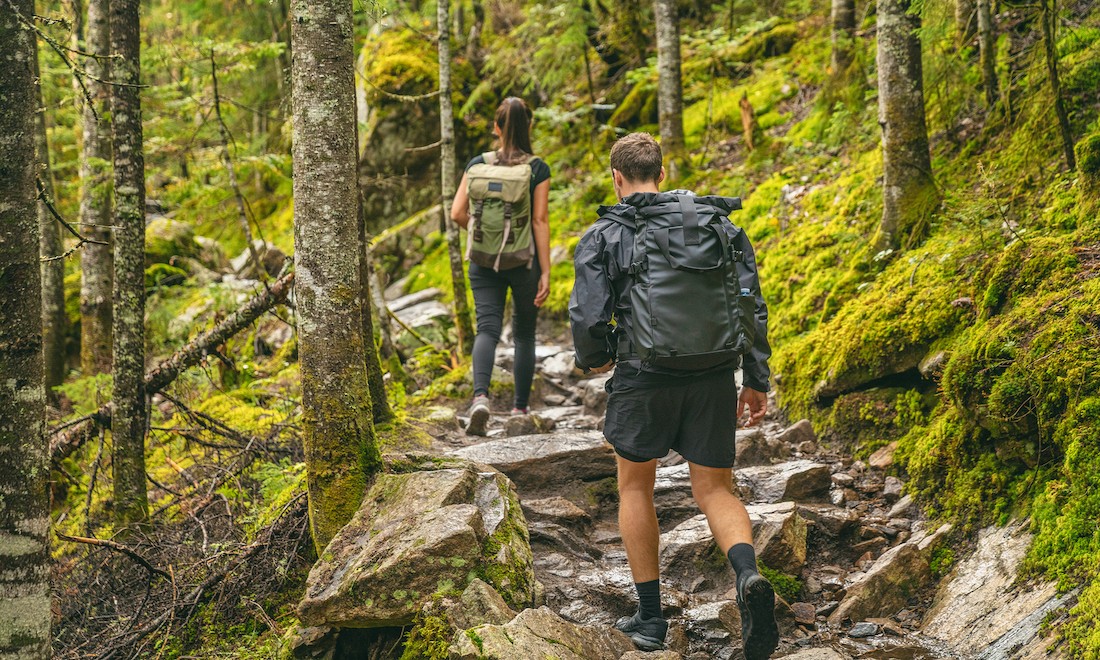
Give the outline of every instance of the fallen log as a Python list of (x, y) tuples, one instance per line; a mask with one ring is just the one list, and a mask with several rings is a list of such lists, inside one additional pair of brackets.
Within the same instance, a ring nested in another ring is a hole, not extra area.
[[(167, 387), (185, 370), (196, 365), (206, 356), (213, 353), (217, 347), (250, 325), (263, 314), (277, 305), (285, 302), (293, 286), (294, 274), (289, 272), (214, 327), (200, 334), (145, 374), (144, 382), (146, 394), (153, 394)], [(95, 428), (111, 424), (111, 403), (106, 403), (79, 423), (50, 431), (50, 458), (55, 461), (64, 459), (84, 444)]]

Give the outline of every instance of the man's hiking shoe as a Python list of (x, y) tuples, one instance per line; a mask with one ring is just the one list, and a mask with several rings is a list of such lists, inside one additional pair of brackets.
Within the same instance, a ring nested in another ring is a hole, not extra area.
[(614, 624), (615, 628), (627, 635), (638, 649), (646, 651), (664, 650), (664, 641), (668, 628), (668, 623), (665, 619), (658, 617), (643, 619), (640, 611), (631, 617), (623, 617)]
[(758, 573), (751, 573), (742, 581), (738, 581), (737, 602), (741, 615), (743, 648), (746, 660), (764, 660), (770, 657), (779, 644), (779, 634), (774, 614), (775, 600), (773, 587), (768, 580)]
[(476, 435), (485, 436), (490, 415), (489, 398), (484, 395), (476, 395), (469, 410), (469, 422), (466, 428), (466, 433), (470, 435)]

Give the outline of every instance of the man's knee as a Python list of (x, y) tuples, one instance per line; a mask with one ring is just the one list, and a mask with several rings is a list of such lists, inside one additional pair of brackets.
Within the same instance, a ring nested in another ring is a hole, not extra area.
[(632, 458), (625, 458), (621, 455), (617, 455), (618, 473), (617, 481), (620, 498), (624, 495), (645, 496), (652, 499), (654, 488), (656, 465), (656, 460), (637, 461)]
[(691, 484), (693, 497), (701, 509), (705, 511), (712, 506), (721, 503), (728, 503), (729, 499), (733, 498), (732, 489), (732, 473), (731, 469), (702, 468), (693, 464), (691, 474)]

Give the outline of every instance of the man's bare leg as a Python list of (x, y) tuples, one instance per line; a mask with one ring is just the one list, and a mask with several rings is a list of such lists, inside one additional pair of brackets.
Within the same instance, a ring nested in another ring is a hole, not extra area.
[(734, 544), (746, 543), (752, 545), (752, 533), (751, 522), (744, 506), (738, 498), (732, 494), (732, 468), (713, 468), (689, 463), (692, 491), (693, 496), (700, 508), (707, 518), (709, 526), (716, 541), (723, 553), (727, 553)]
[(619, 496), (619, 521), (621, 533), (639, 600), (639, 610), (634, 616), (621, 618), (614, 626), (629, 636), (638, 648), (648, 651), (662, 649), (668, 626), (661, 612), (658, 559), (659, 529), (653, 498), (656, 461), (632, 462), (617, 455)]

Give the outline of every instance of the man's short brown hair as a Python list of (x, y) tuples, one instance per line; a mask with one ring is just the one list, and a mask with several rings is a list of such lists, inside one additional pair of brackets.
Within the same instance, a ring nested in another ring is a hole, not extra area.
[(610, 160), (611, 168), (618, 171), (628, 180), (635, 183), (656, 182), (660, 179), (662, 164), (662, 151), (660, 146), (650, 133), (636, 132), (627, 135), (616, 141), (610, 152)]

